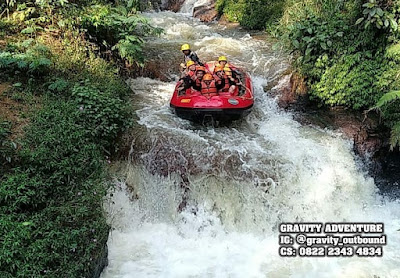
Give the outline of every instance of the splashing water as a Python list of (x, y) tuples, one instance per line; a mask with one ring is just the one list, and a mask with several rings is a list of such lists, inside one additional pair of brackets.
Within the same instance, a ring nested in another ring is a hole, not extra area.
[(192, 15), (193, 13), (194, 8), (200, 6), (209, 4), (209, 3), (213, 1), (207, 0), (186, 0), (183, 4), (179, 12), (188, 15)]
[[(178, 48), (181, 43), (191, 41), (197, 53), (205, 60), (215, 59), (219, 54), (227, 54), (232, 62), (247, 69), (252, 75), (256, 100), (254, 110), (247, 118), (228, 127), (210, 128), (197, 126), (176, 117), (168, 108), (175, 82), (163, 82), (147, 78), (139, 78), (128, 81), (136, 95), (134, 101), (141, 128), (135, 136), (124, 180), (116, 182), (116, 188), (106, 206), (112, 230), (109, 239), (109, 265), (102, 274), (102, 278), (115, 277), (351, 277), (400, 277), (400, 231), (400, 203), (389, 201), (379, 195), (372, 178), (367, 175), (352, 151), (351, 143), (336, 133), (309, 126), (303, 126), (293, 120), (292, 115), (279, 109), (275, 101), (263, 91), (266, 86), (277, 82), (289, 65), (283, 52), (272, 49), (272, 44), (266, 40), (259, 40), (239, 30), (216, 25), (205, 25), (185, 15), (164, 12), (147, 14), (155, 25), (163, 27), (166, 31), (162, 37), (151, 40), (149, 46), (163, 51), (156, 59), (166, 59), (172, 63), (179, 63)], [(282, 222), (383, 222), (388, 239), (383, 258), (283, 258), (278, 255), (278, 225)]]

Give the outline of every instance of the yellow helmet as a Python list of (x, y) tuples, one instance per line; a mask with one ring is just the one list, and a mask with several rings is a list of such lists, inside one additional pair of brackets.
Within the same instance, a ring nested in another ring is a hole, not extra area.
[(183, 44), (181, 47), (181, 51), (190, 50), (190, 45), (188, 44)]
[(191, 60), (186, 63), (186, 67), (191, 67), (189, 66), (195, 65), (195, 62)]
[(227, 61), (227, 60), (226, 56), (220, 56), (218, 59), (218, 61)]

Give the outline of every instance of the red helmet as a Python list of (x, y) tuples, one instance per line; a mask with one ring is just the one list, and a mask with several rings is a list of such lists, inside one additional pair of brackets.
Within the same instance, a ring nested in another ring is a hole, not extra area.
[(196, 69), (196, 71), (201, 71), (206, 72), (206, 70), (204, 66), (197, 66)]

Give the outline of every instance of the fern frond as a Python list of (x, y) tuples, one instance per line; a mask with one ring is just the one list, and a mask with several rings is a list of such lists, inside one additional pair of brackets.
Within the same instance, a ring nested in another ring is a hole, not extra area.
[(390, 139), (390, 149), (393, 150), (396, 146), (400, 146), (400, 121), (399, 121), (392, 127)]
[(400, 99), (400, 90), (395, 90), (397, 91), (391, 91), (382, 96), (373, 108), (374, 109), (378, 109), (388, 104), (389, 104), (394, 101)]
[(120, 40), (113, 48), (113, 49), (117, 49), (121, 57), (126, 59), (131, 64), (135, 62), (139, 65), (143, 63), (144, 61), (144, 57), (142, 54), (142, 48), (140, 43), (132, 43), (128, 40)]

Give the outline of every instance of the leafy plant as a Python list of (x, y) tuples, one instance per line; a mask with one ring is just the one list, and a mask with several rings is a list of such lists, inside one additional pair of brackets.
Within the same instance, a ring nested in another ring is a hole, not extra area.
[[(2, 246), (0, 253), (0, 277), (91, 277), (98, 269), (105, 254), (108, 229), (102, 209), (103, 198), (108, 187), (104, 172), (106, 159), (116, 144), (117, 136), (129, 123), (129, 115), (124, 97), (131, 91), (123, 79), (118, 76), (118, 69), (113, 62), (101, 59), (102, 51), (114, 49), (115, 58), (138, 62), (141, 54), (142, 37), (156, 30), (136, 14), (137, 2), (129, 0), (114, 1), (70, 0), (70, 2), (53, 0), (27, 1), (17, 0), (9, 8), (9, 20), (5, 11), (0, 21), (1, 35), (7, 35), (7, 45), (1, 45), (0, 58), (0, 75), (2, 80), (13, 83), (20, 99), (31, 97), (39, 102), (33, 114), (22, 112), (24, 117), (29, 117), (29, 125), (25, 128), (24, 137), (18, 138), (18, 149), (12, 138), (21, 134), (11, 134), (11, 124), (0, 120), (0, 235)], [(84, 30), (80, 18), (91, 18), (96, 23), (96, 14), (88, 14), (95, 3), (105, 6), (106, 15), (100, 18), (98, 28), (94, 26), (94, 33)], [(106, 37), (105, 44), (91, 36), (98, 31)], [(125, 43), (129, 46), (139, 46), (125, 53), (122, 47)], [(0, 0), (0, 10), (6, 6)], [(93, 42), (99, 42), (101, 50)]]
[(122, 100), (114, 96), (90, 86), (75, 85), (72, 91), (72, 96), (76, 103), (76, 109), (79, 109), (80, 112), (79, 123), (83, 125), (90, 133), (92, 137), (106, 145), (113, 140), (126, 124), (127, 111)]
[(60, 93), (65, 92), (69, 90), (70, 82), (69, 82), (63, 78), (57, 78), (51, 82), (50, 83), (48, 87), (49, 90), (56, 93)]
[[(375, 84), (376, 76), (380, 76), (386, 68), (382, 62), (383, 58), (381, 56), (371, 57), (364, 56), (363, 52), (350, 55), (346, 55), (342, 57), (335, 63), (324, 71), (319, 82), (312, 83), (310, 94), (315, 97), (315, 96), (327, 105), (332, 106), (338, 105), (347, 106), (356, 109), (366, 108), (374, 104), (380, 96), (380, 92), (385, 87), (379, 87)], [(387, 88), (390, 84), (386, 84)], [(381, 86), (384, 86), (383, 81)]]
[(216, 0), (216, 9), (220, 15), (224, 14), (229, 21), (234, 22), (239, 22), (243, 26), (249, 29), (265, 30), (267, 25), (270, 25), (276, 22), (282, 15), (285, 2), (284, 0), (275, 0), (271, 1), (263, 0), (253, 0), (247, 1), (241, 0), (237, 1), (229, 0)]
[(241, 25), (249, 29), (254, 29), (265, 30), (268, 25), (276, 24), (276, 21), (278, 21), (282, 15), (285, 1), (281, 0), (252, 0), (248, 1), (245, 1), (245, 5), (242, 17), (239, 21)]
[[(9, 165), (12, 161), (16, 151), (17, 147), (16, 143), (10, 140), (9, 137), (11, 133), (11, 123), (8, 122), (0, 119), (0, 171), (4, 166)], [(1, 178), (1, 173), (0, 175), (0, 180)]]
[(229, 21), (234, 22), (239, 22), (243, 19), (244, 12), (246, 5), (244, 0), (235, 1), (231, 0), (217, 0), (216, 3), (216, 7), (217, 11), (221, 14), (224, 14)]
[(20, 46), (22, 49), (11, 52), (6, 51), (0, 52), (0, 72), (10, 73), (15, 74), (16, 72), (22, 74), (33, 75), (37, 76), (42, 75), (50, 71), (52, 64), (50, 57), (49, 49), (43, 45), (40, 44), (30, 45), (31, 41), (24, 41), (27, 43), (26, 48), (23, 42)]
[(0, 17), (6, 13), (8, 18), (9, 18), (10, 10), (11, 12), (16, 3), (16, 0), (5, 0), (5, 4), (4, 2), (0, 4), (0, 11), (2, 11), (0, 15)]
[(101, 257), (101, 251), (107, 239), (108, 228), (103, 215), (101, 203), (106, 189), (103, 181), (102, 168), (104, 160), (101, 150), (102, 147), (79, 122), (82, 116), (74, 103), (66, 102), (56, 98), (45, 105), (43, 109), (34, 118), (22, 143), (22, 150), (18, 153), (21, 165), (3, 177), (0, 189), (0, 233), (3, 248), (0, 254), (0, 272), (3, 277), (21, 277), (32, 276), (37, 277), (54, 276), (61, 272), (69, 277), (86, 277), (90, 275)]
[(392, 126), (390, 140), (390, 147), (392, 151), (395, 147), (400, 146), (400, 121), (397, 122), (397, 123)]
[(147, 19), (135, 13), (135, 9), (130, 9), (121, 5), (114, 8), (104, 5), (96, 5), (88, 8), (85, 12), (82, 19), (82, 25), (91, 38), (104, 47), (118, 52), (119, 56), (131, 63), (137, 63), (139, 66), (143, 64), (142, 46), (143, 42), (142, 38), (148, 35), (160, 34), (163, 31), (159, 28), (155, 28), (150, 25)]
[(381, 97), (374, 107), (375, 109), (384, 107), (385, 106), (390, 104), (395, 101), (400, 99), (400, 91), (390, 91)]
[(364, 28), (368, 28), (370, 25), (374, 26), (378, 29), (385, 29), (391, 32), (396, 32), (398, 28), (398, 18), (399, 20), (398, 8), (400, 3), (395, 2), (393, 3), (389, 3), (386, 1), (369, 0), (368, 2), (363, 4), (362, 7), (364, 8), (363, 13), (363, 17), (361, 17), (356, 21), (356, 25), (360, 24), (364, 21)]
[(300, 53), (298, 60), (303, 61), (316, 60), (311, 57), (318, 57), (324, 53), (333, 52), (335, 48), (332, 48), (334, 42), (343, 39), (344, 33), (348, 28), (344, 25), (342, 20), (338, 19), (329, 23), (313, 15), (309, 15), (304, 21), (295, 23), (295, 24), (288, 27), (288, 35), (292, 48)]
[(398, 107), (399, 102), (400, 98), (400, 90), (393, 90), (383, 95), (372, 109), (379, 110), (386, 122), (386, 123), (391, 129), (390, 144), (391, 150), (400, 145), (400, 111)]

